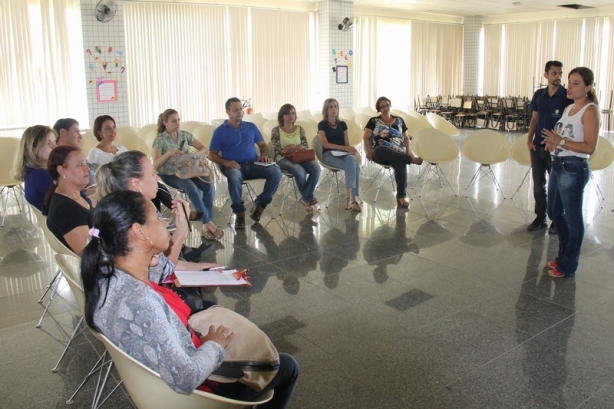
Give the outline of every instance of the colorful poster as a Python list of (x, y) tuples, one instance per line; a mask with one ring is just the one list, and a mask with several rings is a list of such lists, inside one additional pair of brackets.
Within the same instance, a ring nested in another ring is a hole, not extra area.
[(117, 102), (117, 80), (101, 80), (97, 82), (97, 90), (98, 102)]

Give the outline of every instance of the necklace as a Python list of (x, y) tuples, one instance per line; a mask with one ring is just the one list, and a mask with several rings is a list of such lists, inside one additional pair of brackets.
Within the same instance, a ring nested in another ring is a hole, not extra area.
[(338, 125), (338, 124), (335, 120), (335, 124), (333, 124), (329, 121), (327, 119), (327, 122), (331, 128), (336, 129)]
[[(79, 193), (75, 195), (74, 193), (71, 193), (59, 191), (58, 190), (57, 188), (55, 192), (68, 198), (80, 204), (81, 205), (83, 205), (84, 201), (83, 197)], [(90, 205), (86, 206), (89, 207), (89, 206)]]

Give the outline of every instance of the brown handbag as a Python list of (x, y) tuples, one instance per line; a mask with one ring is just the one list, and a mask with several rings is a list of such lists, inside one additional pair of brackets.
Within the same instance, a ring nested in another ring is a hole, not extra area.
[(284, 156), (285, 158), (289, 159), (291, 163), (296, 164), (303, 163), (315, 160), (315, 151), (312, 149), (305, 149), (302, 145), (296, 148), (286, 149)]

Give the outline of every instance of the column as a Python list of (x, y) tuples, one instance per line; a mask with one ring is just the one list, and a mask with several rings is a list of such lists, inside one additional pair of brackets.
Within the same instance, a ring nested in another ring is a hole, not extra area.
[(463, 83), (462, 92), (466, 95), (476, 95), (481, 92), (478, 88), (479, 78), (479, 57), (480, 35), (483, 25), (483, 16), (470, 16), (464, 18), (463, 31), (464, 35), (463, 40)]

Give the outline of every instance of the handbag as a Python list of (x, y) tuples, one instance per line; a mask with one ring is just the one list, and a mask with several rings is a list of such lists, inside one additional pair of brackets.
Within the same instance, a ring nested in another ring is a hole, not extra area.
[(239, 382), (257, 391), (263, 390), (271, 381), (277, 373), (280, 363), (278, 352), (269, 338), (260, 328), (243, 316), (218, 305), (214, 305), (207, 309), (192, 315), (189, 319), (189, 325), (195, 330), (203, 334), (207, 334), (211, 325), (217, 327), (222, 325), (234, 332), (234, 336), (226, 348), (226, 356), (221, 365), (209, 376), (209, 380), (225, 383)]
[(175, 156), (172, 158), (175, 168), (175, 176), (181, 179), (190, 179), (195, 177), (207, 183), (215, 183), (215, 174), (211, 168), (206, 155), (202, 153), (189, 153), (184, 155)]
[(294, 148), (286, 149), (284, 156), (286, 158), (292, 163), (295, 164), (303, 163), (315, 160), (315, 151), (312, 149), (305, 149), (301, 146)]

